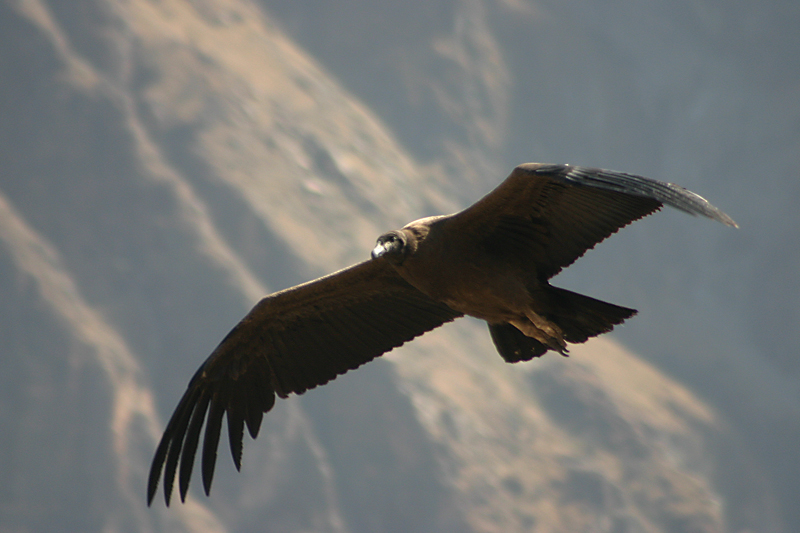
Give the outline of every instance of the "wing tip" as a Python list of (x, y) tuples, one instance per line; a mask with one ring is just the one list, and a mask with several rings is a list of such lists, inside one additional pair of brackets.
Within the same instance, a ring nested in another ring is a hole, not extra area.
[(721, 210), (717, 210), (718, 217), (713, 217), (717, 220), (727, 226), (731, 227), (735, 229), (739, 229), (741, 227), (733, 219)]
[(210, 496), (224, 416), (228, 420), (227, 428), (233, 461), (237, 471), (241, 471), (244, 429), (245, 424), (252, 438), (257, 436), (263, 415), (273, 407), (275, 400), (275, 391), (269, 383), (264, 383), (266, 375), (263, 368), (248, 375), (244, 385), (240, 379), (231, 381), (199, 379), (198, 375), (204, 378), (208, 375), (200, 371), (190, 382), (189, 386), (168, 423), (154, 455), (149, 474), (147, 488), (147, 505), (151, 506), (163, 477), (163, 489), (166, 507), (170, 505), (173, 487), (177, 478), (181, 501), (185, 503), (199, 445), (200, 435), (204, 435), (203, 439), (200, 466), (205, 494)]
[(535, 169), (537, 173), (560, 171), (567, 171), (563, 178), (576, 185), (584, 185), (641, 197), (650, 198), (677, 209), (696, 216), (701, 215), (733, 228), (739, 228), (738, 224), (728, 215), (701, 196), (679, 185), (633, 174), (597, 168), (566, 165), (544, 165)]
[[(701, 196), (678, 185), (632, 174), (592, 167), (576, 166), (564, 164), (523, 163), (514, 168), (514, 173), (557, 174), (563, 179), (575, 185), (592, 186), (638, 196), (649, 197), (665, 204), (693, 215), (701, 215), (719, 222), (727, 226), (738, 229), (739, 225), (728, 215)], [(627, 180), (639, 181), (652, 187), (630, 188), (622, 182)]]

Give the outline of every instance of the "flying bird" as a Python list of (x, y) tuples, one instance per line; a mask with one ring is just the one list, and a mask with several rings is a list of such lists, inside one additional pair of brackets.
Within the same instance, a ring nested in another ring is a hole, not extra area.
[(234, 465), (240, 470), (245, 425), (253, 439), (258, 434), (263, 415), (273, 407), (276, 395), (282, 398), (316, 387), (458, 317), (469, 315), (486, 321), (496, 349), (506, 362), (527, 361), (550, 350), (566, 355), (568, 343), (580, 343), (613, 329), (637, 311), (552, 286), (547, 281), (617, 230), (667, 205), (736, 227), (734, 220), (699, 196), (678, 186), (635, 175), (587, 167), (531, 163), (517, 166), (503, 183), (472, 206), (455, 214), (420, 219), (380, 236), (369, 260), (312, 281), (264, 297), (226, 336), (194, 375), (172, 416), (154, 455), (148, 483), (148, 504), (152, 503), (163, 471), (165, 503), (169, 505), (176, 473), (181, 499), (185, 500), (203, 425), (202, 478), (206, 495), (210, 492), (224, 416)]

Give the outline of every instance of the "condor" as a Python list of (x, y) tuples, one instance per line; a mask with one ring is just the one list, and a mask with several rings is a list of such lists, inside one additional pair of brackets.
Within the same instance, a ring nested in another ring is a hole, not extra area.
[(152, 502), (163, 471), (165, 500), (168, 506), (177, 473), (181, 500), (185, 499), (203, 424), (202, 475), (206, 495), (210, 492), (223, 418), (227, 416), (227, 430), (235, 467), (240, 468), (245, 424), (254, 439), (257, 435), (263, 415), (273, 407), (276, 395), (283, 398), (323, 384), (428, 331), (466, 314), (486, 321), (498, 353), (508, 362), (526, 361), (552, 350), (565, 355), (569, 343), (580, 343), (608, 331), (637, 312), (549, 285), (549, 280), (599, 242), (626, 225), (667, 205), (736, 227), (734, 220), (699, 196), (676, 185), (624, 173), (584, 167), (530, 163), (518, 166), (502, 184), (474, 205), (458, 213), (421, 219), (379, 237), (371, 259), (324, 277), (268, 296), (261, 300), (223, 340), (194, 375), (169, 422), (153, 459), (148, 486), (148, 504)]

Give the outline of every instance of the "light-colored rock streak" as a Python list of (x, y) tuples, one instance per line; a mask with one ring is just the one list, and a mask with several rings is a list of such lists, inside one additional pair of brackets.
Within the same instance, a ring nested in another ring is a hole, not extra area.
[[(123, 339), (101, 315), (86, 302), (52, 245), (42, 238), (18, 215), (5, 197), (0, 194), (0, 237), (19, 269), (34, 280), (41, 298), (81, 343), (91, 348), (86, 351), (74, 350), (65, 356), (71, 356), (70, 366), (76, 367), (88, 363), (97, 363), (104, 371), (110, 385), (112, 419), (110, 425), (116, 469), (115, 480), (130, 512), (138, 515), (141, 524), (149, 523), (142, 490), (137, 490), (144, 479), (141, 465), (130, 460), (138, 456), (129, 445), (138, 440), (135, 435), (139, 430), (138, 422), (142, 419), (153, 442), (160, 436), (161, 424), (155, 410), (152, 393), (142, 382), (142, 372), (136, 358)], [(196, 531), (225, 531), (208, 510), (199, 504), (190, 502), (186, 507), (178, 510), (187, 528)]]

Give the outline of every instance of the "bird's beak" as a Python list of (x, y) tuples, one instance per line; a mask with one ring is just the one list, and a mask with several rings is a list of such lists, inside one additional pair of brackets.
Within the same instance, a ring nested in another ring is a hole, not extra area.
[(375, 259), (383, 255), (386, 251), (386, 249), (384, 245), (380, 243), (378, 243), (372, 251), (371, 254), (372, 259)]

